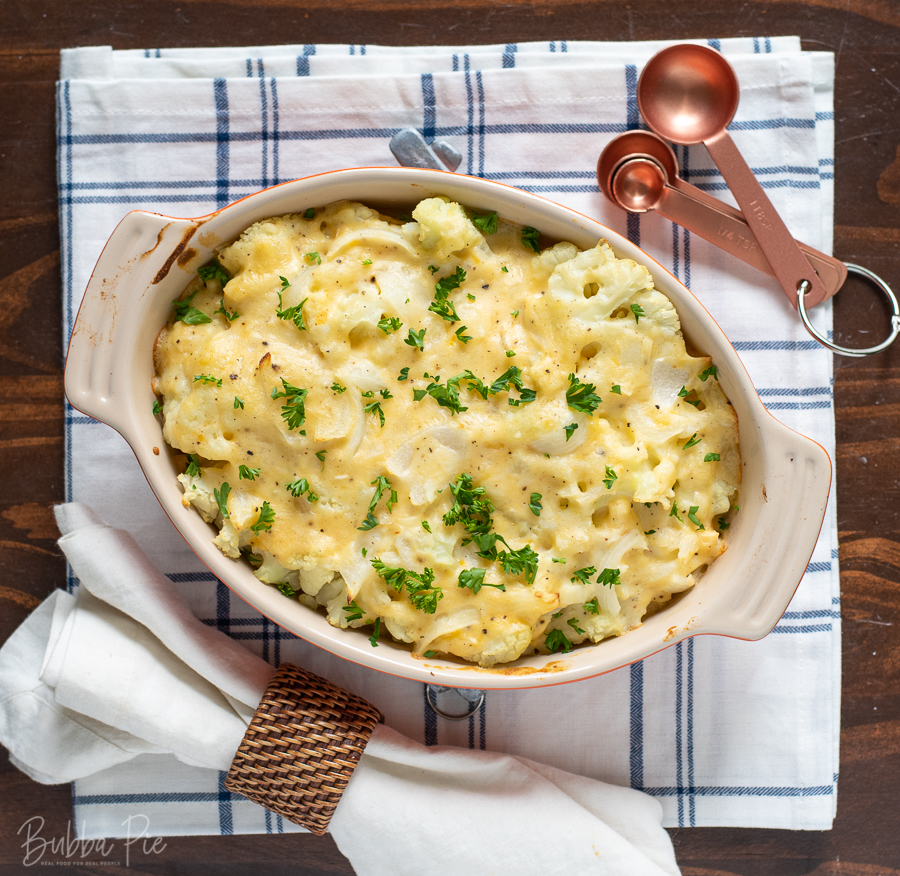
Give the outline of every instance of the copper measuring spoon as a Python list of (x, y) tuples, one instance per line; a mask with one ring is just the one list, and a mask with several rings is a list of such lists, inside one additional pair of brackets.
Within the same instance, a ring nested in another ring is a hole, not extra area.
[(701, 45), (679, 44), (660, 51), (646, 65), (638, 81), (637, 96), (639, 110), (652, 130), (669, 141), (685, 145), (703, 143), (723, 175), (792, 306), (797, 309), (800, 289), (804, 289), (805, 304), (810, 307), (828, 298), (826, 289), (808, 262), (726, 130), (738, 106), (739, 86), (733, 68), (719, 52)]
[[(668, 144), (650, 131), (634, 130), (617, 136), (604, 149), (598, 162), (597, 172), (600, 189), (613, 203), (629, 212), (638, 213), (654, 211), (680, 225), (761, 271), (773, 276), (774, 272), (742, 213), (680, 178), (675, 156)], [(847, 277), (847, 268), (841, 261), (818, 251), (803, 243), (797, 244), (821, 279), (829, 298), (836, 293)]]

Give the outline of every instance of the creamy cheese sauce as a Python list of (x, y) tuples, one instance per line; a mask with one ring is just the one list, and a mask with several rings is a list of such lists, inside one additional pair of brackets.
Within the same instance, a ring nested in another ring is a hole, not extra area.
[(189, 286), (157, 342), (155, 390), (161, 398), (166, 442), (187, 456), (183, 499), (221, 529), (215, 543), (230, 557), (246, 556), (260, 579), (328, 615), (329, 622), (410, 643), (416, 655), (451, 654), (487, 667), (535, 651), (558, 651), (625, 632), (639, 625), (646, 612), (691, 586), (724, 548), (722, 537), (741, 480), (736, 418), (709, 359), (687, 355), (676, 312), (642, 265), (616, 257), (605, 241), (584, 252), (565, 242), (536, 253), (524, 242), (522, 227), (504, 221), (478, 229), (460, 206), (434, 197), (421, 203), (405, 223), (349, 201), (257, 223), (218, 255), (223, 272), (209, 271)]

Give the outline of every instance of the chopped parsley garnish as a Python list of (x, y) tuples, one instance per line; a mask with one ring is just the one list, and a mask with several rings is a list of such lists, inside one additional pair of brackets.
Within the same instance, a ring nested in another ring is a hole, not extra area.
[(395, 332), (401, 328), (402, 324), (401, 320), (397, 317), (385, 317), (380, 320), (377, 325), (385, 334), (389, 334)]
[(460, 286), (466, 277), (466, 272), (458, 265), (454, 273), (445, 277), (438, 281), (435, 287), (435, 297), (428, 309), (445, 320), (451, 322), (459, 321), (459, 317), (455, 307), (448, 297), (449, 293)]
[(477, 594), (483, 586), (492, 587), (505, 592), (505, 586), (503, 583), (497, 584), (491, 584), (484, 581), (485, 575), (487, 570), (483, 568), (470, 568), (460, 572), (458, 578), (458, 587), (471, 589), (473, 594)]
[(730, 527), (731, 523), (721, 518), (717, 522), (718, 529), (721, 531), (725, 531)]
[(200, 477), (201, 471), (198, 457), (193, 454), (188, 454), (188, 464), (186, 470), (186, 474), (191, 478)]
[(197, 293), (198, 289), (193, 292), (185, 299), (173, 301), (175, 317), (176, 321), (180, 321), (188, 325), (198, 325), (212, 322), (211, 318), (197, 308), (191, 305), (191, 302)]
[[(308, 298), (303, 299), (299, 304), (289, 308), (283, 308), (282, 291), (278, 289), (278, 308), (276, 311), (277, 318), (288, 321), (293, 322), (299, 331), (306, 330), (306, 327), (302, 310)], [(281, 277), (283, 290), (290, 285), (283, 276)]]
[(525, 573), (528, 584), (533, 584), (537, 573), (538, 554), (528, 545), (516, 550), (497, 550), (497, 542), (509, 546), (500, 534), (491, 532), (493, 521), (491, 515), (495, 508), (485, 494), (485, 487), (474, 487), (471, 475), (463, 473), (449, 486), (454, 499), (450, 509), (442, 518), (446, 527), (461, 523), (469, 535), (461, 544), (474, 543), (478, 549), (477, 555), (486, 559), (499, 561), (507, 574)]
[[(308, 389), (296, 387), (288, 383), (285, 379), (281, 378), (283, 390), (279, 391), (274, 387), (271, 394), (272, 399), (285, 398), (285, 403), (281, 409), (281, 416), (285, 420), (288, 430), (298, 429), (305, 421), (305, 400), (308, 393)], [(301, 430), (300, 434), (305, 434), (305, 430)]]
[(652, 529), (645, 532), (644, 533), (645, 536), (649, 536), (653, 534), (657, 531)]
[(683, 449), (687, 449), (700, 443), (702, 439), (697, 437), (696, 431), (687, 441), (683, 446)]
[(599, 613), (599, 606), (598, 597), (595, 596), (590, 600), (583, 604), (583, 609), (586, 613), (598, 615)]
[(455, 482), (449, 485), (454, 499), (450, 509), (442, 518), (445, 525), (452, 526), (458, 522), (462, 524), (470, 535), (481, 534), (486, 534), (490, 531), (493, 522), (491, 517), (494, 507), (489, 498), (485, 497), (485, 487), (474, 487), (471, 475), (464, 473), (458, 476)]
[(683, 399), (689, 404), (695, 407), (698, 407), (700, 402), (699, 399), (695, 400), (690, 399), (686, 397), (694, 390), (687, 390), (684, 385), (678, 393), (678, 397)]
[(422, 329), (417, 332), (413, 329), (409, 329), (407, 338), (404, 339), (404, 343), (421, 351), (424, 351), (424, 337), (427, 329)]
[(195, 375), (193, 381), (194, 382), (199, 382), (205, 385), (214, 385), (217, 387), (222, 387), (222, 379), (218, 379), (210, 375)]
[(471, 293), (467, 293), (466, 297), (468, 298), (466, 299), (473, 302), (476, 301), (476, 296)]
[(421, 523), (422, 527), (426, 532), (431, 533), (432, 533), (432, 531), (430, 525), (427, 520), (422, 520)]
[(637, 304), (631, 304), (630, 308), (635, 318), (636, 324), (639, 323), (640, 316), (645, 316), (645, 312), (641, 306)]
[(473, 225), (485, 234), (496, 234), (498, 227), (498, 216), (496, 212), (491, 212), (485, 215), (473, 214), (472, 219)]
[(577, 618), (570, 618), (567, 623), (573, 630), (576, 634), (581, 635), (585, 634), (585, 630), (579, 627), (577, 622)]
[(211, 262), (203, 266), (198, 269), (198, 275), (204, 282), (208, 282), (218, 280), (223, 286), (231, 279), (231, 275), (223, 268), (217, 258)]
[(720, 461), (720, 454), (711, 452), (704, 455), (704, 462), (716, 462)]
[(239, 409), (244, 410), (244, 403), (242, 399), (235, 395), (233, 405), (234, 409)]
[(541, 504), (542, 494), (537, 492), (532, 492), (530, 496), (529, 508), (535, 516), (540, 516), (543, 505)]
[(514, 399), (511, 394), (507, 402), (513, 407), (532, 402), (536, 399), (536, 390), (524, 387), (522, 379), (522, 369), (517, 366), (511, 366), (491, 384), (487, 391), (491, 394), (497, 394), (504, 391), (511, 391), (509, 387), (514, 387), (519, 393), (519, 399)]
[(568, 407), (577, 411), (590, 414), (594, 412), (602, 400), (595, 392), (596, 387), (589, 383), (582, 383), (576, 374), (572, 373), (568, 375), (570, 386), (566, 392), (566, 399)]
[(703, 524), (699, 520), (696, 515), (698, 510), (699, 510), (699, 506), (690, 506), (688, 514), (688, 519), (697, 526), (698, 530), (704, 530), (705, 528)]
[(672, 507), (668, 516), (673, 517), (682, 522), (684, 522), (678, 512), (677, 505), (674, 501)]
[(316, 458), (320, 461), (321, 465), (321, 470), (324, 470), (325, 464), (325, 456), (328, 451), (326, 450), (322, 450), (315, 453)]
[(442, 385), (437, 377), (433, 378), (431, 383), (424, 389), (413, 389), (414, 400), (420, 401), (427, 395), (431, 396), (440, 406), (448, 408), (453, 414), (465, 412), (469, 408), (462, 404), (459, 397), (459, 384), (464, 378), (464, 374), (448, 379), (446, 385)]
[(570, 579), (572, 583), (579, 583), (585, 585), (590, 583), (589, 578), (597, 572), (597, 569), (593, 566), (589, 566), (575, 571)]
[(384, 476), (379, 476), (370, 483), (375, 489), (373, 496), (369, 504), (367, 515), (363, 523), (358, 529), (362, 531), (367, 531), (378, 525), (378, 521), (373, 512), (378, 503), (385, 492), (390, 491), (388, 499), (386, 503), (386, 508), (389, 514), (398, 500), (397, 493), (392, 487), (390, 480)]
[(271, 530), (275, 517), (275, 510), (271, 507), (267, 501), (263, 501), (257, 521), (249, 528), (254, 532), (267, 531)]
[[(468, 368), (465, 372), (458, 376), (460, 381), (466, 383), (467, 387), (470, 392), (476, 392), (482, 399), (486, 399), (490, 393), (490, 388), (479, 378), (474, 375)], [(452, 378), (455, 380), (458, 378)]]
[(154, 416), (159, 415), (162, 411), (162, 406), (157, 398), (153, 403), (152, 411)]
[(397, 379), (400, 383), (409, 379), (409, 373), (410, 367), (405, 367), (401, 369), (400, 374)]
[(351, 622), (363, 619), (364, 615), (363, 611), (354, 600), (347, 605), (342, 607), (342, 611), (346, 612), (346, 621)]
[(466, 272), (458, 265), (453, 274), (446, 276), (438, 281), (435, 287), (435, 294), (439, 297), (445, 297), (453, 290), (459, 287), (466, 278)]
[(243, 464), (239, 465), (239, 479), (255, 480), (261, 474), (261, 469), (257, 468), (251, 468)]
[(251, 566), (257, 567), (261, 566), (263, 560), (262, 556), (253, 553), (250, 547), (240, 547), (240, 552), (244, 557), (249, 562)]
[(322, 261), (320, 255), (314, 251), (314, 252), (305, 253), (305, 257), (309, 263), (315, 262), (321, 266)]
[(716, 365), (711, 365), (698, 375), (701, 381), (706, 382), (709, 377), (714, 377), (718, 382), (718, 374)]
[(567, 652), (572, 649), (572, 643), (560, 629), (554, 629), (547, 633), (545, 641), (545, 645), (552, 654), (560, 651)]
[(434, 265), (429, 265), (428, 268), (431, 273), (434, 274), (439, 270), (439, 267)]
[(222, 313), (228, 322), (231, 322), (238, 318), (240, 314), (237, 310), (230, 312), (224, 307), (224, 296), (220, 300), (220, 306), (213, 313)]
[(347, 388), (336, 381), (335, 380), (329, 388), (337, 394), (341, 394), (345, 392)]
[(609, 466), (605, 466), (605, 475), (603, 482), (607, 489), (611, 489), (612, 485), (619, 478), (613, 468)]
[(364, 406), (364, 411), (376, 414), (379, 418), (381, 428), (383, 428), (385, 423), (385, 417), (381, 406), (381, 402), (376, 402), (372, 401)]
[(508, 273), (508, 269), (507, 266), (503, 265), (502, 267), (501, 265), (501, 271), (504, 273)]
[(315, 217), (315, 208), (310, 208), (304, 211), (303, 215), (305, 219), (311, 219)]
[(610, 391), (613, 393), (617, 394), (622, 395), (622, 392), (620, 384), (616, 384), (611, 387)]
[(455, 331), (456, 336), (463, 344), (467, 344), (471, 339), (472, 341), (472, 337), (463, 333), (467, 330), (467, 326), (464, 325)]
[(552, 563), (557, 564), (565, 564), (568, 560), (564, 558), (558, 558), (554, 557), (553, 559), (552, 557)]
[(426, 650), (424, 653), (424, 657), (429, 658), (429, 659), (434, 657), (434, 656), (438, 653), (432, 650)]
[(310, 502), (318, 502), (319, 496), (313, 492), (306, 478), (301, 478), (285, 485), (285, 487), (296, 499), (306, 493)]
[(521, 237), (521, 241), (524, 246), (536, 253), (540, 253), (539, 244), (539, 238), (540, 232), (536, 229), (529, 226), (522, 227)]
[(280, 582), (275, 585), (278, 590), (284, 595), (290, 598), (296, 597), (296, 592), (290, 585), (285, 582)]
[(509, 358), (516, 356), (515, 352), (511, 350), (507, 350), (505, 353), (506, 357)]
[(214, 497), (220, 512), (225, 520), (229, 519), (229, 514), (227, 506), (227, 500), (231, 490), (230, 486), (226, 481), (221, 485), (221, 490), (214, 488)]
[(524, 573), (528, 584), (533, 584), (536, 577), (539, 556), (528, 544), (517, 550), (499, 551), (497, 558), (505, 572), (509, 574), (519, 574)]
[(402, 591), (404, 587), (413, 606), (427, 614), (435, 614), (437, 602), (443, 598), (443, 591), (441, 587), (432, 586), (435, 578), (433, 570), (427, 567), (420, 574), (400, 567), (387, 567), (377, 556), (371, 562), (377, 574), (398, 592)]
[(605, 568), (600, 574), (597, 579), (597, 583), (606, 586), (613, 587), (621, 584), (619, 568)]
[(511, 316), (513, 319), (517, 318), (520, 312), (518, 309), (511, 312)]
[(570, 439), (575, 430), (578, 428), (578, 424), (574, 422), (564, 427), (564, 430), (566, 434), (566, 443)]
[(380, 633), (380, 626), (381, 618), (377, 617), (374, 623), (373, 632), (369, 638), (370, 643), (372, 647), (378, 647), (378, 640)]

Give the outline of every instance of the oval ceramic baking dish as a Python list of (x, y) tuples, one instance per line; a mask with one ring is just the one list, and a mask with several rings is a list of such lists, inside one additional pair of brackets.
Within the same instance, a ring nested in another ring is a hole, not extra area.
[[(199, 558), (233, 591), (274, 622), (336, 655), (381, 671), (429, 683), (472, 688), (525, 688), (568, 682), (601, 674), (637, 661), (687, 637), (703, 633), (757, 640), (770, 632), (784, 612), (806, 568), (821, 526), (831, 481), (831, 462), (822, 447), (782, 425), (765, 411), (733, 346), (696, 298), (668, 272), (627, 240), (591, 219), (532, 194), (494, 182), (438, 171), (403, 168), (362, 168), (330, 172), (269, 188), (204, 217), (184, 220), (140, 211), (128, 213), (108, 241), (91, 278), (72, 333), (65, 373), (65, 391), (73, 407), (115, 428), (127, 440), (164, 510)], [(726, 536), (728, 548), (694, 587), (627, 634), (563, 654), (525, 657), (490, 670), (441, 659), (417, 660), (404, 646), (384, 641), (374, 650), (364, 630), (340, 630), (329, 625), (324, 617), (257, 580), (244, 562), (228, 559), (212, 544), (216, 530), (182, 502), (182, 492), (153, 407), (153, 344), (177, 297), (215, 250), (258, 220), (346, 199), (377, 205), (411, 205), (438, 193), (478, 210), (492, 210), (509, 219), (587, 249), (605, 237), (618, 254), (648, 266), (657, 287), (675, 303), (684, 332), (696, 349), (714, 358), (722, 387), (737, 411), (743, 463), (741, 509)]]

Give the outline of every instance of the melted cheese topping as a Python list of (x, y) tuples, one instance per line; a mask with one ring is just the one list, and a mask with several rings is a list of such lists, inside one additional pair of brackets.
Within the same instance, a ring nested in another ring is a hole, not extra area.
[(309, 213), (259, 221), (219, 254), (229, 278), (193, 282), (157, 342), (155, 391), (162, 397), (165, 440), (188, 457), (183, 499), (221, 529), (215, 543), (231, 558), (246, 554), (260, 579), (324, 611), (335, 626), (385, 629), (420, 655), (440, 652), (489, 666), (534, 650), (555, 651), (629, 631), (652, 609), (689, 587), (724, 549), (720, 536), (741, 476), (736, 419), (708, 359), (687, 354), (675, 310), (643, 266), (616, 256), (604, 240), (586, 252), (564, 242), (536, 254), (523, 244), (521, 227), (504, 221), (486, 238), (457, 204), (436, 198), (423, 201), (405, 225), (356, 203), (340, 202)]

